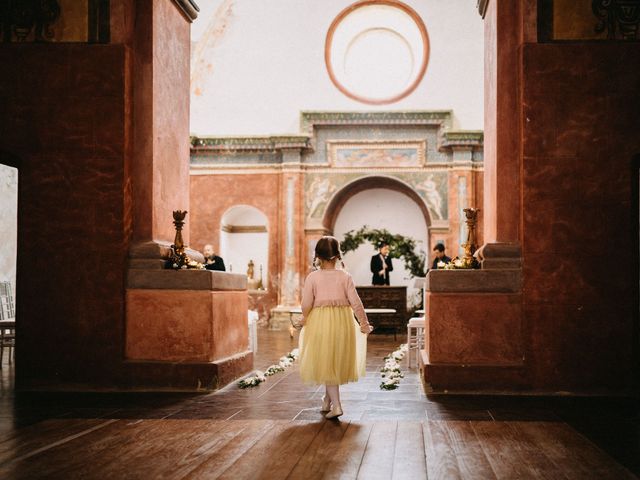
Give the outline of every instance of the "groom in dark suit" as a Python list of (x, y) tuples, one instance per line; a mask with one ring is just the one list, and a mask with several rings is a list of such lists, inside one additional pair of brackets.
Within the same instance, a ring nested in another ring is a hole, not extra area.
[(372, 285), (390, 285), (389, 272), (393, 271), (392, 261), (389, 255), (389, 244), (385, 243), (378, 244), (379, 253), (371, 257), (370, 269), (373, 275), (372, 280)]

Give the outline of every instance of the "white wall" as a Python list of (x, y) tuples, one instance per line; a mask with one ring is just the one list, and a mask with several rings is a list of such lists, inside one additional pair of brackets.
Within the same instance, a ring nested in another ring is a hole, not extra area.
[(475, 0), (404, 0), (418, 12), (426, 25), (430, 40), (430, 59), (424, 79), (412, 94), (396, 103), (379, 106), (366, 105), (346, 97), (330, 81), (324, 62), (324, 44), (327, 31), (332, 21), (341, 10), (353, 2), (349, 0), (208, 0), (201, 3), (201, 14), (192, 26), (192, 61), (191, 132), (197, 135), (251, 135), (299, 132), (299, 115), (301, 110), (361, 110), (452, 109), (458, 121), (457, 127), (465, 129), (483, 129), (483, 22), (477, 12)]
[[(221, 230), (220, 235), (220, 255), (224, 261), (228, 272), (231, 266), (234, 273), (247, 273), (249, 260), (254, 260), (254, 277), (257, 281), (260, 277), (260, 265), (262, 265), (262, 278), (264, 287), (267, 288), (269, 275), (268, 265), (269, 245), (268, 232), (260, 233), (234, 233)], [(256, 226), (262, 226), (268, 229), (268, 223), (266, 215), (254, 207), (245, 205), (237, 205), (226, 211), (222, 218), (222, 224), (229, 227)]]
[[(356, 194), (347, 201), (338, 215), (334, 230), (334, 236), (341, 242), (346, 232), (367, 225), (372, 228), (383, 228), (389, 230), (393, 234), (399, 234), (413, 238), (419, 241), (417, 249), (417, 253), (421, 250), (428, 252), (428, 231), (422, 212), (416, 203), (407, 196), (399, 192), (386, 189), (369, 189)], [(357, 285), (371, 285), (370, 259), (376, 252), (375, 247), (367, 243), (360, 246), (356, 251), (347, 253), (344, 259), (346, 267), (353, 277)], [(412, 286), (413, 282), (401, 259), (393, 259), (394, 270), (390, 275), (391, 285), (403, 285)], [(408, 294), (412, 293), (414, 289), (408, 288)]]
[(269, 273), (268, 268), (268, 233), (230, 233), (222, 231), (220, 241), (220, 255), (223, 259), (228, 272), (231, 264), (234, 273), (246, 273), (247, 271), (249, 260), (253, 260), (254, 264), (254, 279), (259, 279), (260, 270), (259, 269), (261, 264), (263, 268), (263, 284), (267, 289), (267, 281)]
[(11, 281), (15, 299), (16, 260), (17, 244), (17, 191), (18, 173), (17, 169), (0, 164), (0, 281)]

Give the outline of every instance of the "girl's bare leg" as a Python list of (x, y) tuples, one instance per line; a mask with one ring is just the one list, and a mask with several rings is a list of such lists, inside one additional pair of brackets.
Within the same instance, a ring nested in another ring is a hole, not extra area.
[(331, 398), (329, 394), (329, 390), (327, 385), (325, 385), (325, 393), (322, 399), (322, 407), (321, 411), (326, 412), (330, 411), (331, 405)]
[(325, 416), (328, 418), (334, 418), (342, 415), (342, 410), (340, 401), (339, 390), (339, 385), (326, 385), (326, 389), (331, 400), (331, 408), (330, 412)]

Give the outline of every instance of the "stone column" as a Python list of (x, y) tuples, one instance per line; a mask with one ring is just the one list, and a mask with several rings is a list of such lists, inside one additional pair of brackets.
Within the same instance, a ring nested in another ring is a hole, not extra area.
[(484, 168), (485, 172), (484, 189), (484, 233), (486, 242), (516, 242), (520, 240), (520, 136), (519, 80), (520, 62), (519, 48), (521, 41), (521, 1), (505, 0), (489, 0), (484, 17), (485, 31), (485, 101)]
[(450, 249), (449, 253), (452, 257), (463, 255), (462, 243), (464, 243), (467, 233), (467, 228), (464, 218), (463, 208), (475, 207), (479, 206), (474, 202), (472, 162), (473, 146), (454, 146), (452, 149), (452, 158), (454, 167), (451, 172), (450, 190), (456, 191), (455, 195), (450, 195), (455, 201), (455, 205), (450, 205), (449, 212), (450, 222), (455, 224), (454, 237), (457, 237), (457, 250)]
[[(180, 1), (161, 0), (150, 2), (135, 2), (135, 23), (131, 36), (132, 50), (133, 133), (132, 137), (131, 188), (133, 203), (132, 237), (135, 251), (145, 251), (157, 259), (173, 240), (172, 210), (189, 210), (189, 122), (190, 42), (190, 21)], [(189, 244), (189, 216), (187, 216), (184, 236), (185, 244)], [(147, 244), (146, 248), (140, 249), (141, 244)]]
[(303, 180), (300, 148), (282, 148), (282, 172), (280, 203), (281, 246), (280, 276), (278, 298), (278, 305), (271, 313), (270, 327), (274, 329), (286, 328), (289, 324), (289, 308), (300, 305), (300, 292), (303, 249), (301, 248), (303, 236)]
[[(527, 387), (524, 340), (520, 218), (521, 214), (521, 123), (520, 84), (521, 62), (520, 47), (523, 41), (523, 13), (531, 6), (529, 0), (482, 0), (479, 4), (485, 23), (485, 121), (484, 144), (484, 192), (483, 211), (485, 244), (478, 252), (482, 270), (429, 271), (426, 282), (425, 348), (422, 352), (421, 371), (428, 389), (443, 391), (472, 391), (498, 389), (521, 389)], [(469, 186), (466, 179), (457, 185), (460, 194)]]

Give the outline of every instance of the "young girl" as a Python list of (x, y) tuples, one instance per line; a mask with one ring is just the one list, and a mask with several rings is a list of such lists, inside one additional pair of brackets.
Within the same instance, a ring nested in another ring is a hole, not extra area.
[[(362, 303), (357, 293), (352, 277), (346, 271), (335, 268), (337, 261), (342, 259), (338, 242), (334, 237), (324, 236), (316, 243), (314, 264), (320, 268), (309, 274), (305, 281), (302, 297), (303, 328), (300, 338), (300, 376), (305, 383), (325, 384), (326, 388), (322, 408), (326, 418), (336, 418), (343, 414), (339, 393), (339, 385), (352, 381), (357, 381), (359, 377), (365, 375), (366, 351), (366, 335), (372, 331)], [(360, 324), (354, 320), (354, 313)]]

